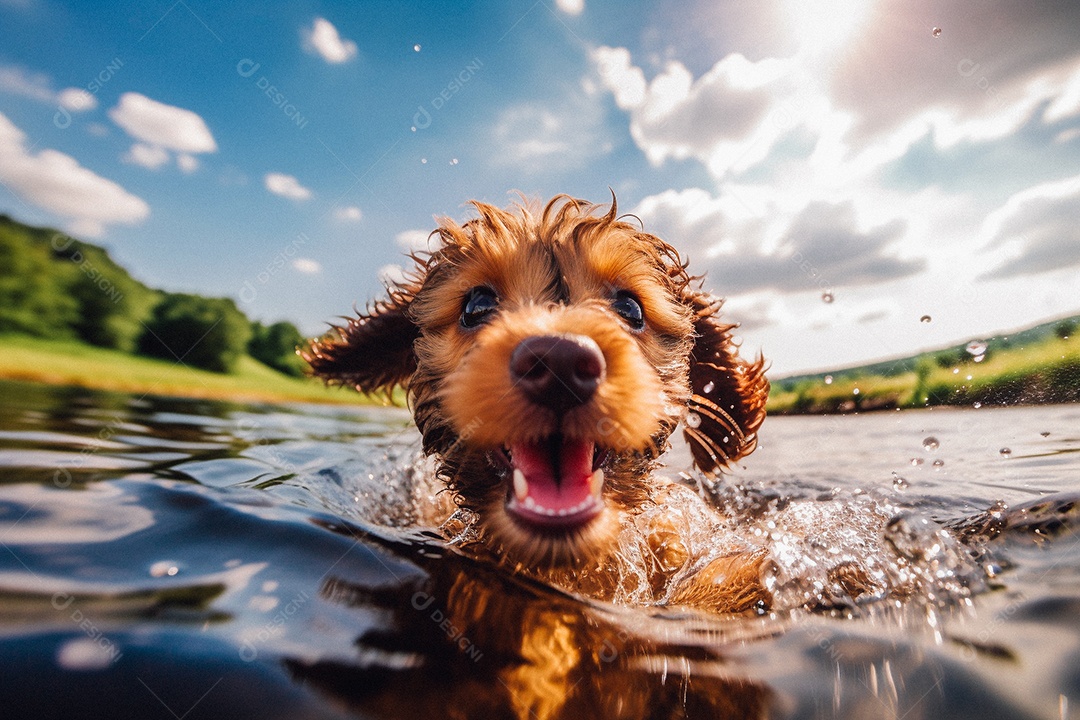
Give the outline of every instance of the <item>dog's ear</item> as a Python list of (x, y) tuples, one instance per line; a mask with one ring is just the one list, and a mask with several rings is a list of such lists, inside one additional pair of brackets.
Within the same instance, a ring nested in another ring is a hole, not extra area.
[(733, 342), (731, 333), (738, 325), (721, 322), (718, 314), (724, 301), (705, 292), (686, 290), (684, 300), (693, 310), (695, 339), (690, 358), (689, 377), (692, 393), (688, 403), (689, 412), (684, 425), (684, 436), (689, 443), (695, 466), (711, 475), (753, 451), (757, 443), (757, 431), (765, 416), (765, 405), (769, 391), (769, 383), (764, 374), (764, 361), (760, 356), (755, 362), (747, 362), (738, 355), (738, 346)]
[(409, 288), (391, 287), (389, 299), (376, 302), (364, 313), (349, 320), (345, 326), (335, 326), (323, 337), (313, 340), (299, 353), (309, 363), (313, 374), (333, 384), (348, 385), (363, 393), (389, 392), (397, 385), (406, 385), (417, 367), (413, 345), (420, 331), (408, 313), (414, 294)]

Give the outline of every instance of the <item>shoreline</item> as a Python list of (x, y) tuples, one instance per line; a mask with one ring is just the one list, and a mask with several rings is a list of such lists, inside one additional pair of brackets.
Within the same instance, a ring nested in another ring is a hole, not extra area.
[(285, 376), (249, 357), (242, 358), (237, 374), (220, 374), (191, 368), (175, 363), (133, 355), (71, 341), (59, 341), (15, 335), (0, 335), (0, 380), (82, 388), (99, 391), (233, 402), (268, 403), (309, 403), (327, 405), (371, 406), (380, 404), (378, 398), (367, 397), (347, 388), (324, 386), (321, 381)]

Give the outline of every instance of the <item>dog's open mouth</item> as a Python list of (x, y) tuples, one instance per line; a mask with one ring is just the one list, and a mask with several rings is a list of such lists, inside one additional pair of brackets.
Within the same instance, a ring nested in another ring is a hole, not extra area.
[(508, 511), (518, 520), (541, 529), (556, 530), (570, 530), (588, 523), (603, 510), (602, 496), (604, 473), (600, 466), (608, 453), (597, 448), (592, 441), (566, 438), (560, 435), (554, 435), (537, 442), (512, 443), (505, 451), (505, 458), (511, 466)]

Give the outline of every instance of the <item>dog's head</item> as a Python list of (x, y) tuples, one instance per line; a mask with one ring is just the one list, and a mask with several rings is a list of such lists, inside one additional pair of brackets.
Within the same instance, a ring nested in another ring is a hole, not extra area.
[(441, 247), (416, 260), (412, 278), (389, 287), (389, 297), (308, 347), (303, 354), (318, 376), (370, 393), (405, 387), (426, 452), (438, 456), (442, 473), (462, 505), (476, 512), (493, 549), (520, 563), (578, 564), (612, 549), (620, 512), (631, 512), (650, 500), (649, 470), (680, 420), (698, 468), (712, 474), (754, 449), (768, 391), (761, 358), (751, 364), (741, 359), (730, 336), (734, 326), (717, 319), (721, 301), (695, 288), (675, 248), (619, 219), (614, 200), (607, 212), (582, 201), (560, 195), (536, 213), (523, 206), (507, 211), (474, 201), (479, 217), (461, 225), (445, 220), (436, 231)]

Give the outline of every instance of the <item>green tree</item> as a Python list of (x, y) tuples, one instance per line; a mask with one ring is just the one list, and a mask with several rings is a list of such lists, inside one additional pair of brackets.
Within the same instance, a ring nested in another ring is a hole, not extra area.
[(140, 352), (151, 356), (174, 360), (193, 366), (217, 372), (232, 372), (244, 354), (251, 335), (251, 324), (230, 298), (208, 298), (187, 294), (167, 294), (155, 308), (139, 341)]
[(60, 242), (53, 242), (54, 256), (69, 279), (69, 295), (78, 304), (78, 318), (72, 325), (80, 339), (91, 344), (130, 352), (134, 351), (152, 310), (160, 299), (160, 293), (149, 289), (133, 278), (112, 260), (103, 248), (75, 241), (60, 234)]
[(252, 326), (252, 336), (247, 349), (250, 355), (261, 362), (285, 374), (298, 377), (303, 376), (306, 365), (296, 353), (296, 348), (305, 342), (305, 338), (295, 326), (287, 322), (278, 322), (267, 326), (255, 321)]
[(17, 332), (52, 338), (69, 338), (73, 336), (72, 325), (78, 318), (78, 303), (68, 295), (65, 276), (51, 259), (48, 245), (35, 241), (28, 228), (15, 223), (5, 216), (0, 216), (0, 332)]

